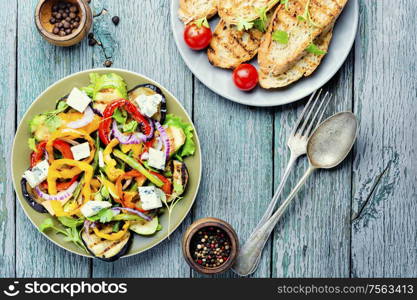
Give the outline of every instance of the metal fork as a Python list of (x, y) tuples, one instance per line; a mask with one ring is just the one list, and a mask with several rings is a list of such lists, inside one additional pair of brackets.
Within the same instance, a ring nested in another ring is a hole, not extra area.
[[(306, 154), (308, 139), (313, 131), (317, 128), (321, 121), (332, 96), (329, 92), (326, 92), (320, 102), (319, 100), (322, 92), (321, 88), (316, 95), (317, 90), (312, 94), (310, 98), (298, 119), (287, 141), (287, 145), (290, 150), (290, 157), (280, 183), (275, 193), (272, 198), (270, 203), (262, 218), (242, 248), (240, 254), (244, 253), (245, 246), (253, 239), (253, 233), (257, 231), (271, 216), (290, 173), (294, 167), (296, 162), (299, 157)], [(248, 267), (248, 263), (242, 255), (239, 255), (235, 264), (233, 267), (233, 271), (238, 274), (244, 276), (248, 275), (254, 272), (259, 264), (261, 255), (258, 256), (256, 261), (253, 265)]]

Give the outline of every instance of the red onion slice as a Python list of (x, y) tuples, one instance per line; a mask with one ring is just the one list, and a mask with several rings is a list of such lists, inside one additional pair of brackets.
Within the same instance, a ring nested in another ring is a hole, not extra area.
[(119, 207), (115, 207), (111, 209), (115, 211), (120, 211), (124, 210), (129, 212), (133, 214), (135, 214), (144, 219), (148, 221), (151, 221), (152, 219), (151, 217), (141, 212), (131, 208)]
[(167, 160), (169, 158), (170, 150), (170, 145), (168, 136), (165, 130), (162, 125), (158, 122), (156, 122), (156, 127), (160, 134), (160, 137), (164, 146), (164, 149)]
[(39, 197), (40, 197), (46, 200), (56, 200), (60, 201), (65, 200), (71, 197), (73, 194), (78, 185), (78, 181), (76, 181), (66, 190), (63, 191), (55, 195), (51, 195), (43, 192), (37, 185), (35, 188), (35, 190)]
[(113, 121), (112, 130), (112, 135), (116, 138), (118, 139), (121, 144), (139, 144), (147, 140), (144, 134), (140, 133), (134, 133), (130, 135), (126, 135), (121, 132), (118, 128), (117, 123), (116, 121)]
[(88, 106), (87, 107), (82, 118), (78, 120), (71, 122), (67, 124), (67, 127), (75, 129), (83, 127), (89, 124), (93, 121), (94, 117), (94, 113), (92, 109)]

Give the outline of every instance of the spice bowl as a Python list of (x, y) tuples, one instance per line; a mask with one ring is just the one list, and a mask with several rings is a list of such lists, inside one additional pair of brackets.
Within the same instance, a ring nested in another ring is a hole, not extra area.
[[(80, 42), (88, 33), (92, 25), (93, 18), (91, 8), (85, 0), (40, 0), (35, 11), (35, 21), (37, 29), (43, 38), (54, 45), (66, 47), (74, 45)], [(55, 28), (60, 22), (64, 23), (57, 31)], [(58, 13), (57, 9), (64, 12), (59, 13), (59, 18), (56, 17)], [(63, 4), (66, 4), (71, 7), (62, 8)]]
[(222, 273), (231, 268), (236, 258), (238, 251), (238, 239), (236, 233), (229, 223), (219, 219), (210, 217), (198, 220), (191, 225), (184, 234), (182, 242), (182, 247), (183, 255), (190, 267), (200, 273), (207, 274), (217, 274)]

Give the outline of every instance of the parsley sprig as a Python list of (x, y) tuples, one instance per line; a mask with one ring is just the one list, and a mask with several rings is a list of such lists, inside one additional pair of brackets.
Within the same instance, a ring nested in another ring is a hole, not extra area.
[(312, 43), (310, 43), (310, 44), (305, 50), (310, 53), (317, 55), (323, 55), (327, 53), (326, 51), (322, 50), (316, 45)]
[(312, 20), (309, 10), (309, 8), (311, 0), (308, 0), (306, 4), (305, 9), (303, 15), (296, 16), (298, 20), (303, 22), (307, 22), (311, 25), (317, 27), (319, 27), (319, 25)]

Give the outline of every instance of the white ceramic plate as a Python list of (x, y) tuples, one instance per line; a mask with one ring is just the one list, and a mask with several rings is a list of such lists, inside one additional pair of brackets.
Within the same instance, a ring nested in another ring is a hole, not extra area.
[[(267, 90), (257, 87), (254, 91), (248, 92), (243, 92), (237, 89), (233, 84), (231, 71), (213, 67), (209, 62), (205, 51), (193, 51), (186, 45), (183, 39), (184, 24), (179, 20), (177, 12), (179, 5), (179, 0), (171, 0), (171, 24), (176, 44), (183, 59), (188, 67), (199, 80), (214, 92), (232, 101), (247, 105), (256, 106), (274, 106), (281, 105), (293, 102), (303, 98), (310, 94), (315, 90), (323, 86), (339, 69), (347, 57), (353, 44), (356, 35), (359, 16), (359, 8), (357, 0), (349, 0), (341, 15), (336, 22), (331, 43), (327, 54), (318, 68), (310, 77), (304, 78), (286, 88), (273, 90)], [(213, 31), (218, 22), (219, 18), (215, 18), (209, 22)], [(257, 66), (256, 58), (251, 62)]]

